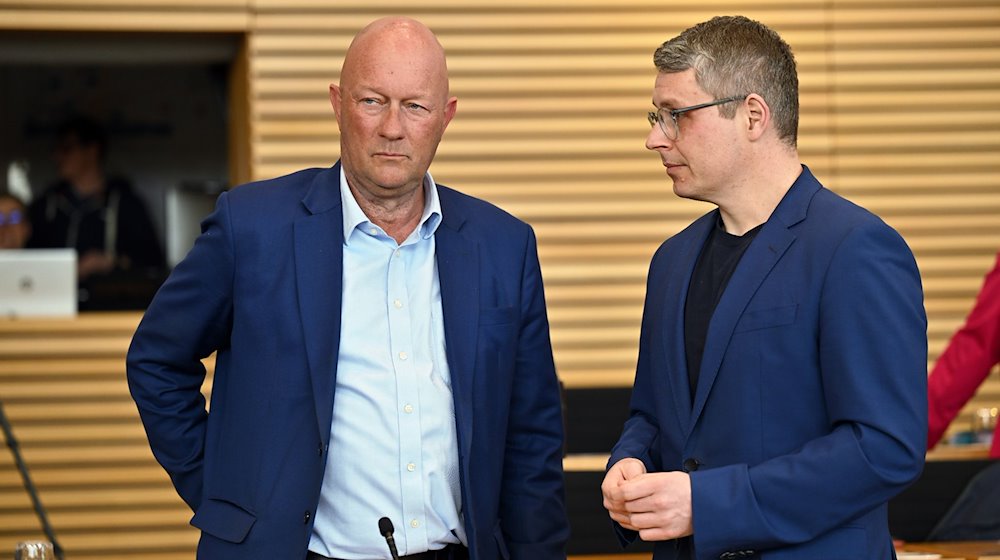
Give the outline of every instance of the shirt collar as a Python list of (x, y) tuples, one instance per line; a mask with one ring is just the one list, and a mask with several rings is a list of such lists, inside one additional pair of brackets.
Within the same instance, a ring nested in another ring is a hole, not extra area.
[[(425, 205), (417, 228), (421, 239), (428, 239), (434, 235), (442, 219), (442, 214), (437, 186), (430, 173), (426, 172), (423, 183)], [(372, 223), (360, 207), (348, 185), (343, 165), (340, 166), (340, 190), (343, 212), (344, 241), (346, 245), (350, 244), (351, 233), (359, 226)]]

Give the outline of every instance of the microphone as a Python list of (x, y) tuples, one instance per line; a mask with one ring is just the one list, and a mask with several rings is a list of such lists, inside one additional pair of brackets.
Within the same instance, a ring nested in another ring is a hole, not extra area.
[(381, 517), (378, 522), (380, 532), (384, 538), (385, 538), (393, 560), (399, 560), (398, 552), (396, 546), (393, 535), (394, 529), (392, 522), (388, 517)]

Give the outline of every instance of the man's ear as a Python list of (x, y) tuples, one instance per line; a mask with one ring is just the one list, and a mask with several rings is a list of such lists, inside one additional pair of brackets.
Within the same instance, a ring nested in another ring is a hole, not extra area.
[(329, 86), (329, 95), (330, 103), (335, 113), (335, 115), (338, 125), (340, 124), (341, 96), (341, 89), (339, 85), (331, 83)]
[(770, 109), (765, 100), (759, 95), (754, 93), (749, 95), (744, 102), (746, 109), (747, 129), (748, 135), (751, 140), (756, 140), (760, 139), (764, 132), (770, 125), (770, 120), (771, 116)]
[(457, 97), (450, 97), (446, 103), (444, 113), (445, 119), (444, 123), (445, 129), (451, 121), (455, 115), (457, 110)]

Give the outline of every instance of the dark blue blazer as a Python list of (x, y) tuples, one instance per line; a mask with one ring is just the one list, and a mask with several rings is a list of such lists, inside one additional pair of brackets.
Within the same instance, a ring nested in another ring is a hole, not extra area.
[[(755, 558), (773, 560), (887, 559), (894, 555), (887, 524), (887, 501), (917, 477), (922, 469), (927, 428), (926, 381), (927, 351), (926, 322), (919, 274), (910, 250), (896, 232), (872, 214), (822, 187), (805, 168), (744, 254), (711, 318), (695, 398), (690, 399), (684, 344), (684, 310), (688, 285), (700, 251), (719, 214), (716, 209), (661, 245), (653, 259), (649, 273), (631, 415), (609, 464), (626, 457), (642, 458), (650, 471), (691, 471), (694, 537), (656, 544), (655, 560), (682, 558)], [(626, 541), (636, 534), (621, 530)]]
[[(190, 254), (178, 265), (150, 305), (134, 337), (128, 356), (128, 380), (154, 453), (195, 515), (191, 522), (202, 531), (198, 557), (209, 559), (304, 559), (326, 462), (342, 459), (328, 446), (340, 341), (343, 233), (338, 164), (331, 169), (310, 169), (273, 180), (243, 186), (223, 194)], [(558, 394), (534, 235), (529, 226), (488, 204), (439, 185), (443, 221), (436, 233), (436, 257), (440, 280), (447, 353), (454, 395), (464, 522), (473, 559), (562, 559), (568, 535), (561, 456), (563, 435)], [(209, 414), (200, 392), (205, 376), (202, 359), (217, 351)]]

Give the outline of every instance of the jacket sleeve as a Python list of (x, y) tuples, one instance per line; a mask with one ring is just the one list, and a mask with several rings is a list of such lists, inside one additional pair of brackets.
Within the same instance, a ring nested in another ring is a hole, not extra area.
[(528, 232), (521, 281), (522, 322), (518, 338), (515, 375), (509, 411), (500, 502), (500, 519), (511, 560), (549, 560), (564, 559), (569, 528), (564, 499), (564, 483), (562, 463), (563, 431), (559, 388), (554, 366), (541, 276), (534, 233)]
[(926, 322), (919, 273), (911, 253), (899, 235), (879, 222), (871, 221), (852, 229), (836, 248), (824, 279), (819, 306), (818, 367), (831, 431), (794, 451), (751, 466), (740, 464), (700, 470), (691, 474), (695, 548), (698, 559), (717, 558), (723, 551), (748, 548), (760, 550), (810, 541), (887, 502), (917, 477), (923, 466), (926, 436)]
[(652, 308), (658, 306), (650, 302), (650, 294), (655, 292), (647, 285), (647, 296), (641, 325), (638, 360), (630, 404), (630, 417), (625, 423), (622, 434), (612, 450), (607, 466), (608, 469), (623, 458), (637, 458), (645, 464), (647, 471), (651, 472), (661, 470), (655, 459), (658, 455), (655, 449), (659, 432), (652, 380), (655, 373), (651, 371), (649, 354), (652, 350), (649, 338), (653, 330), (650, 326)]
[[(654, 401), (655, 392), (652, 386), (653, 373), (649, 353), (653, 351), (650, 344), (652, 313), (661, 306), (654, 302), (654, 296), (662, 291), (656, 287), (661, 283), (654, 278), (653, 271), (657, 269), (655, 257), (647, 283), (646, 296), (640, 333), (638, 360), (630, 404), (630, 417), (625, 423), (622, 434), (612, 450), (606, 468), (610, 469), (617, 462), (626, 458), (636, 458), (643, 462), (648, 473), (662, 470), (662, 466), (658, 462), (659, 453), (657, 442), (659, 435), (659, 422)], [(638, 538), (638, 533), (621, 527), (618, 523), (612, 522), (615, 531), (621, 545), (626, 546)]]
[(973, 308), (962, 327), (955, 333), (933, 368), (928, 383), (929, 423), (928, 449), (937, 444), (950, 424), (973, 395), (992, 369), (1000, 360), (1000, 253), (995, 266), (987, 275)]
[(153, 454), (169, 475), (177, 491), (192, 510), (196, 510), (202, 501), (203, 485), (203, 461), (205, 445), (207, 414), (202, 388), (206, 372), (201, 360), (228, 346), (232, 320), (233, 250), (229, 219), (228, 199), (225, 193), (220, 197), (215, 212), (202, 223), (202, 232), (188, 256), (178, 265), (150, 304), (133, 338), (127, 357), (127, 376), (130, 390), (145, 428)]

